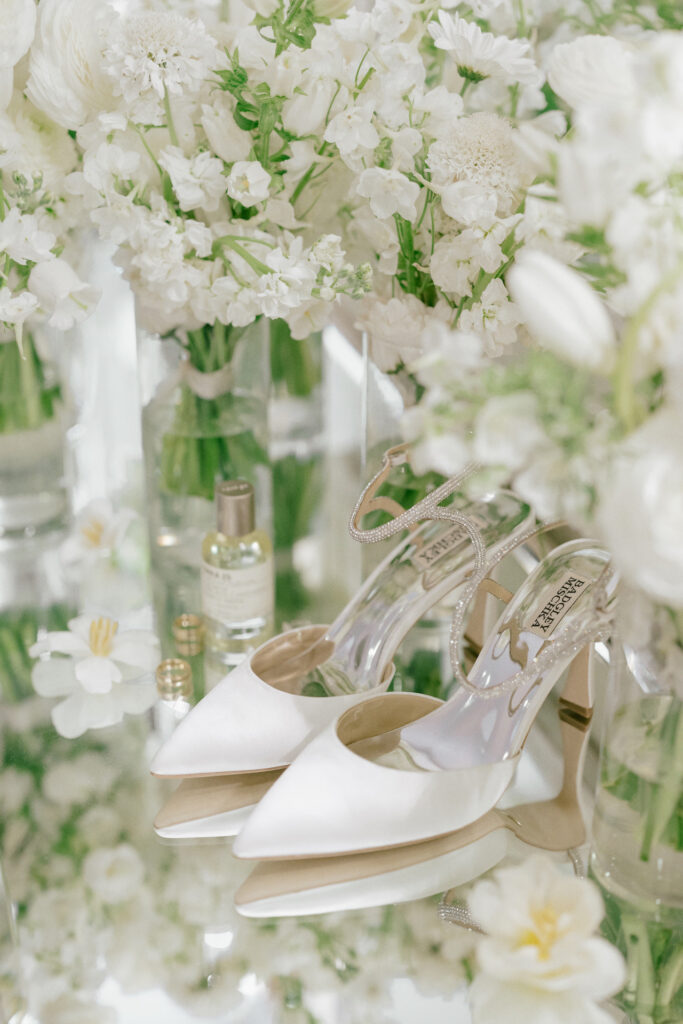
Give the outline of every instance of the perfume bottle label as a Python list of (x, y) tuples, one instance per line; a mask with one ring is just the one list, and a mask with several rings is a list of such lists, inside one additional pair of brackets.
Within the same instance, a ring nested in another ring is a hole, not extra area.
[[(469, 538), (467, 531), (462, 525), (456, 523), (434, 541), (426, 543), (412, 556), (412, 563), (420, 570), (426, 570), (439, 561), (456, 548), (465, 540)], [(476, 513), (469, 517), (474, 525), (480, 529), (486, 525), (485, 520)]]
[(550, 598), (531, 615), (529, 624), (524, 629), (542, 638), (551, 635), (564, 616), (580, 597), (590, 580), (575, 573), (566, 573), (558, 582)]
[(271, 558), (254, 566), (236, 569), (222, 569), (203, 561), (201, 569), (201, 587), (202, 607), (205, 615), (222, 623), (232, 625), (242, 623), (256, 618), (267, 617), (272, 614), (274, 599), (273, 563)]

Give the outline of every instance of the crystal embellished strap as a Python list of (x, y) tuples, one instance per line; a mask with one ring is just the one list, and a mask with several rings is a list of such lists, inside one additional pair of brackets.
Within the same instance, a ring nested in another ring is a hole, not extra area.
[[(349, 532), (353, 539), (362, 543), (375, 543), (389, 538), (406, 529), (414, 529), (420, 521), (430, 519), (451, 521), (463, 525), (472, 540), (475, 530), (481, 541), (478, 531), (465, 516), (452, 510), (438, 507), (443, 500), (457, 490), (476, 468), (476, 464), (470, 463), (459, 473), (451, 477), (408, 510), (403, 510), (399, 503), (390, 498), (377, 495), (377, 491), (387, 478), (393, 467), (405, 464), (408, 460), (409, 445), (405, 444), (388, 449), (384, 455), (382, 468), (364, 489), (352, 513), (349, 524)], [(378, 509), (395, 516), (391, 522), (366, 530), (361, 529), (358, 524), (363, 516)]]
[(513, 538), (509, 543), (499, 550), (480, 575), (475, 572), (470, 578), (455, 606), (451, 624), (449, 647), (452, 668), (458, 682), (482, 699), (491, 699), (535, 681), (554, 663), (563, 658), (572, 658), (589, 643), (605, 640), (608, 636), (612, 614), (609, 590), (618, 575), (607, 563), (595, 583), (594, 600), (590, 608), (586, 610), (576, 626), (571, 632), (554, 640), (529, 661), (526, 666), (502, 682), (491, 686), (481, 687), (471, 682), (462, 669), (460, 661), (465, 618), (469, 604), (483, 579), (497, 563), (516, 547), (539, 532), (537, 527)]

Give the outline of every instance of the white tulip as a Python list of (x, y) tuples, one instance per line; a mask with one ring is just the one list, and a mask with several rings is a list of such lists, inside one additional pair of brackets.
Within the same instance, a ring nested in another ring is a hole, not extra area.
[(548, 81), (555, 92), (572, 107), (593, 105), (615, 100), (625, 103), (630, 102), (635, 90), (635, 83), (632, 67), (632, 56), (627, 46), (619, 40), (611, 36), (599, 35), (585, 35), (566, 43), (555, 46), (550, 55), (547, 70)]
[(673, 404), (663, 407), (621, 445), (611, 466), (600, 481), (597, 522), (613, 554), (615, 564), (626, 581), (644, 591), (655, 600), (683, 608), (683, 423), (683, 412)]
[(616, 344), (613, 325), (605, 307), (597, 295), (579, 274), (541, 251), (524, 249), (507, 275), (506, 280), (509, 291), (532, 335), (539, 344), (567, 362), (592, 371), (609, 372), (613, 364)]
[(3, 27), (0, 36), (0, 68), (10, 68), (17, 64), (29, 49), (34, 36), (36, 21), (36, 5), (35, 0), (0, 0), (0, 22)]
[(113, 22), (114, 12), (98, 0), (41, 0), (34, 44), (31, 48), (27, 94), (32, 103), (59, 124), (69, 129), (75, 129), (100, 112), (113, 106), (111, 81), (103, 70), (103, 52), (108, 32)]
[(57, 258), (38, 263), (31, 271), (28, 282), (29, 291), (36, 297), (44, 314), (48, 316), (48, 321), (50, 325), (60, 330), (68, 329), (88, 316), (99, 299), (99, 293), (97, 289), (81, 280), (66, 260)]

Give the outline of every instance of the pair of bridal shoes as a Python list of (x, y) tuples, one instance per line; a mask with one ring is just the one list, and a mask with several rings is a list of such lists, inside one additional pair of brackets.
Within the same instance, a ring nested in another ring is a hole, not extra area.
[[(428, 611), (462, 585), (488, 554), (496, 558), (510, 543), (519, 543), (535, 529), (530, 507), (510, 492), (500, 491), (474, 502), (457, 493), (469, 470), (448, 480), (407, 512), (391, 498), (378, 493), (394, 468), (408, 462), (406, 445), (387, 451), (382, 469), (363, 492), (352, 517), (351, 532), (358, 540), (376, 542), (409, 530), (408, 535), (381, 562), (331, 626), (312, 626), (289, 631), (266, 643), (219, 683), (188, 715), (154, 757), (151, 768), (153, 775), (184, 780), (155, 819), (155, 830), (165, 838), (195, 838), (236, 835), (250, 810), (311, 740), (342, 713), (388, 689), (393, 673), (392, 656), (411, 628)], [(359, 524), (366, 514), (380, 511), (394, 517), (383, 526), (363, 531)]]

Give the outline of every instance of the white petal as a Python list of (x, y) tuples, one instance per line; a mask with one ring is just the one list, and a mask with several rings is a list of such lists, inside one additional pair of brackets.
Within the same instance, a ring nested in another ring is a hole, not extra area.
[(148, 710), (155, 702), (157, 694), (156, 687), (152, 681), (142, 683), (121, 683), (116, 690), (123, 711), (129, 714), (141, 714)]
[(107, 658), (94, 656), (85, 658), (77, 663), (75, 667), (75, 674), (82, 687), (88, 692), (94, 694), (104, 694), (110, 691), (114, 682), (119, 682), (122, 677), (121, 671), (111, 659)]
[(44, 652), (52, 652), (64, 654), (81, 654), (86, 652), (89, 648), (87, 643), (78, 635), (69, 631), (56, 631), (48, 633), (44, 638), (37, 641), (28, 652), (32, 657)]
[(53, 697), (64, 696), (72, 692), (77, 684), (74, 669), (74, 663), (72, 659), (62, 658), (53, 658), (39, 661), (34, 666), (32, 672), (32, 680), (34, 688), (39, 695), (45, 697)]
[(86, 695), (81, 692), (77, 692), (67, 699), (54, 707), (51, 713), (51, 717), (56, 730), (62, 736), (69, 739), (75, 738), (83, 734), (89, 727), (86, 704)]
[(159, 648), (155, 637), (151, 634), (153, 639), (152, 643), (133, 638), (127, 633), (114, 639), (111, 657), (117, 662), (136, 667), (149, 671), (153, 671), (159, 663)]

